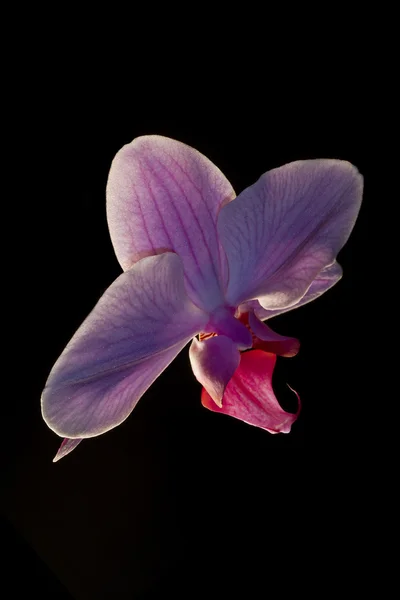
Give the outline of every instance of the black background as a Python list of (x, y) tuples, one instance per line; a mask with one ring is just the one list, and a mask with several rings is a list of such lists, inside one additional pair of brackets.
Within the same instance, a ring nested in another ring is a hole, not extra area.
[[(40, 597), (82, 599), (191, 597), (264, 597), (273, 590), (308, 589), (303, 576), (314, 566), (305, 549), (310, 542), (315, 552), (335, 535), (331, 507), (349, 506), (348, 484), (359, 472), (351, 467), (363, 462), (365, 438), (353, 433), (362, 427), (360, 414), (363, 398), (360, 380), (368, 367), (359, 360), (361, 335), (365, 324), (364, 299), (369, 282), (369, 229), (376, 188), (374, 168), (379, 150), (375, 142), (375, 120), (365, 110), (363, 91), (358, 94), (358, 75), (353, 73), (351, 92), (338, 77), (334, 85), (304, 96), (305, 82), (294, 82), (284, 94), (260, 75), (254, 81), (244, 74), (231, 83), (222, 78), (211, 84), (203, 73), (201, 86), (171, 94), (172, 83), (130, 86), (113, 81), (110, 95), (110, 74), (94, 90), (89, 70), (87, 79), (77, 82), (73, 72), (54, 79), (49, 73), (30, 90), (32, 102), (19, 109), (16, 160), (20, 167), (14, 183), (23, 220), (24, 241), (16, 278), (23, 278), (22, 345), (13, 364), (16, 369), (9, 425), (5, 429), (7, 455), (2, 502), (6, 521), (4, 535), (12, 599), (29, 592)], [(39, 400), (47, 375), (66, 343), (102, 294), (120, 272), (108, 234), (105, 211), (105, 188), (110, 162), (119, 148), (141, 134), (162, 134), (190, 144), (218, 164), (238, 193), (267, 170), (296, 159), (326, 157), (350, 160), (365, 177), (364, 204), (351, 238), (338, 257), (345, 276), (335, 287), (315, 302), (273, 320), (274, 330), (301, 339), (301, 349), (297, 358), (279, 359), (274, 376), (275, 391), (286, 410), (295, 408), (286, 382), (299, 392), (304, 408), (290, 435), (272, 435), (230, 418), (207, 411), (200, 404), (200, 387), (192, 376), (186, 348), (143, 397), (131, 416), (118, 428), (98, 438), (82, 443), (72, 454), (54, 465), (51, 461), (61, 442), (41, 420)], [(309, 474), (310, 461), (317, 464)]]

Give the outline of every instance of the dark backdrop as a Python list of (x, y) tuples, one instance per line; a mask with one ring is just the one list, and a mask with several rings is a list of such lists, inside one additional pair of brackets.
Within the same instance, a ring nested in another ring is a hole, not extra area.
[[(42, 597), (87, 600), (115, 598), (213, 597), (265, 597), (272, 588), (285, 591), (290, 586), (305, 591), (304, 574), (311, 566), (305, 550), (309, 543), (318, 553), (319, 539), (335, 538), (331, 504), (339, 511), (346, 497), (346, 478), (363, 453), (363, 442), (352, 437), (352, 452), (344, 457), (342, 448), (349, 447), (350, 432), (361, 427), (359, 414), (363, 399), (359, 380), (366, 367), (359, 364), (359, 338), (365, 323), (364, 302), (368, 281), (368, 224), (375, 191), (372, 166), (378, 151), (373, 142), (374, 121), (366, 118), (361, 98), (352, 94), (332, 96), (329, 90), (304, 101), (300, 86), (284, 97), (243, 83), (235, 90), (222, 83), (172, 95), (166, 84), (148, 94), (145, 87), (126, 91), (114, 83), (115, 95), (103, 97), (103, 88), (92, 90), (90, 83), (76, 85), (72, 75), (58, 82), (36, 81), (36, 98), (22, 115), (26, 131), (19, 133), (17, 159), (21, 164), (15, 184), (23, 217), (24, 245), (19, 266), (23, 280), (22, 347), (16, 361), (17, 372), (10, 409), (12, 419), (4, 430), (8, 457), (2, 494), (5, 525), (6, 571), (17, 598), (28, 591)], [(51, 463), (60, 441), (41, 420), (39, 400), (48, 372), (70, 338), (104, 291), (120, 272), (106, 228), (105, 187), (110, 162), (120, 147), (137, 136), (152, 133), (166, 135), (196, 147), (220, 167), (238, 193), (268, 169), (300, 158), (334, 157), (352, 161), (365, 176), (364, 206), (350, 240), (338, 257), (345, 274), (340, 283), (315, 302), (272, 321), (276, 331), (300, 338), (302, 351), (293, 359), (280, 358), (274, 376), (275, 390), (285, 409), (293, 409), (293, 400), (286, 387), (287, 382), (301, 394), (304, 409), (289, 435), (272, 435), (230, 418), (209, 412), (200, 405), (200, 387), (192, 376), (186, 348), (146, 393), (131, 416), (117, 429), (82, 444), (58, 464)], [(316, 465), (311, 475), (305, 453)], [(310, 543), (311, 521), (318, 526)]]

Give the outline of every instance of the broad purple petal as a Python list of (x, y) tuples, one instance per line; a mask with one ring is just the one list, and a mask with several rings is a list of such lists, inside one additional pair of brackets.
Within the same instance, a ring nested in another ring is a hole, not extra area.
[(299, 352), (300, 344), (296, 338), (283, 336), (275, 332), (268, 326), (258, 319), (253, 312), (250, 312), (248, 316), (249, 325), (256, 338), (253, 344), (253, 348), (265, 350), (268, 352), (287, 357), (293, 357)]
[(63, 458), (71, 452), (79, 445), (82, 440), (82, 438), (73, 439), (65, 438), (61, 444), (59, 449), (52, 462), (56, 462)]
[(190, 347), (189, 354), (191, 364), (193, 372), (196, 378), (205, 388), (213, 400), (218, 406), (222, 406), (222, 398), (226, 387), (238, 366), (240, 362), (240, 353), (233, 341), (229, 338), (225, 336), (216, 336), (199, 342), (195, 337)]
[(345, 161), (323, 159), (294, 162), (266, 173), (252, 186), (248, 188), (219, 212), (218, 225), (220, 238), (227, 255), (229, 267), (229, 282), (226, 296), (229, 304), (237, 305), (246, 300), (257, 299), (263, 307), (269, 310), (280, 310), (295, 306), (304, 296), (320, 272), (334, 263), (337, 254), (347, 240), (354, 225), (360, 206), (362, 195), (363, 179), (354, 166)]
[(216, 227), (217, 216), (222, 205), (235, 197), (234, 189), (218, 168), (201, 153), (182, 143), (165, 137), (151, 135), (137, 138), (131, 143), (124, 146), (115, 156), (110, 171), (107, 186), (107, 214), (110, 233), (117, 257), (123, 269), (127, 269), (144, 256), (158, 254), (167, 250), (176, 252), (183, 261), (187, 288), (190, 298), (201, 308), (211, 310), (223, 303), (223, 291), (226, 280), (226, 258), (219, 244)]
[(252, 350), (241, 355), (241, 361), (226, 389), (223, 398), (222, 407), (218, 407), (203, 387), (201, 398), (202, 405), (212, 411), (222, 413), (234, 417), (254, 426), (259, 427), (273, 433), (289, 433), (291, 426), (298, 416), (300, 408), (300, 402), (298, 410), (295, 414), (288, 413), (281, 408), (275, 396), (272, 386), (272, 377), (276, 359), (276, 355), (259, 350)]
[(250, 300), (240, 305), (239, 312), (245, 312), (253, 310), (256, 316), (262, 320), (266, 320), (278, 315), (300, 307), (316, 299), (336, 284), (341, 279), (343, 272), (341, 266), (335, 261), (332, 265), (322, 270), (321, 272), (313, 282), (304, 296), (294, 305), (288, 308), (273, 310), (267, 310), (263, 308), (257, 300)]
[(48, 426), (61, 436), (71, 438), (86, 438), (98, 435), (116, 426), (126, 419), (142, 395), (191, 338), (204, 328), (207, 318), (205, 313), (193, 305), (185, 293), (182, 262), (176, 254), (167, 254), (145, 258), (121, 275), (107, 290), (71, 340), (51, 371), (42, 396), (42, 414)]

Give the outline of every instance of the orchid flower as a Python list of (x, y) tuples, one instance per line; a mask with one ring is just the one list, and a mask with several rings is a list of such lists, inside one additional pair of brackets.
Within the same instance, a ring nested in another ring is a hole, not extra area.
[(294, 356), (299, 348), (298, 340), (274, 333), (264, 321), (310, 302), (334, 285), (343, 274), (335, 258), (347, 240), (354, 225), (361, 204), (363, 180), (356, 168), (346, 161), (326, 159), (296, 161), (264, 173), (257, 182), (236, 196), (231, 184), (213, 163), (193, 148), (168, 138), (151, 135), (137, 138), (119, 151), (112, 162), (107, 185), (107, 216), (112, 243), (123, 272), (110, 286), (70, 341), (52, 369), (42, 395), (42, 414), (47, 425), (64, 440), (54, 460), (58, 460), (75, 448), (82, 439), (100, 435), (122, 423), (132, 411), (140, 398), (190, 340), (189, 356), (194, 375), (203, 387), (201, 399), (205, 407), (237, 418), (273, 433), (289, 431), (298, 414), (287, 413), (280, 406), (271, 387), (276, 355)]

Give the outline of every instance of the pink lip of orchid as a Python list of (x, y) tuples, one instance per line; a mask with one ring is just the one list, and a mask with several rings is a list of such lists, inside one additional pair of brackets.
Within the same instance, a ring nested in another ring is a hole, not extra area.
[(276, 334), (263, 321), (314, 300), (338, 281), (343, 273), (335, 258), (351, 233), (361, 204), (363, 180), (355, 167), (348, 162), (330, 159), (297, 161), (269, 171), (237, 197), (229, 182), (216, 166), (196, 150), (171, 139), (152, 135), (137, 138), (118, 152), (112, 164), (107, 185), (107, 215), (111, 238), (118, 259), (124, 271), (107, 290), (68, 344), (51, 371), (42, 395), (42, 414), (47, 425), (64, 440), (54, 460), (58, 460), (75, 448), (82, 439), (97, 436), (117, 426), (127, 418), (142, 395), (188, 342), (192, 340), (189, 355), (194, 374), (203, 387), (202, 404), (212, 410), (230, 415), (271, 432), (288, 432), (297, 415), (283, 412), (274, 395), (271, 382), (276, 355), (293, 356), (300, 348), (297, 340)]

